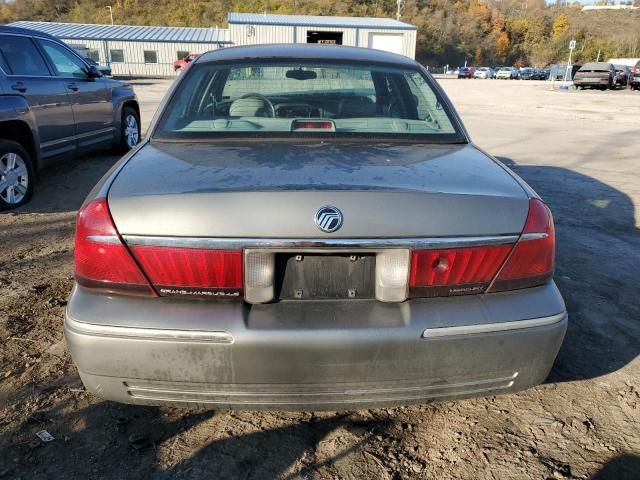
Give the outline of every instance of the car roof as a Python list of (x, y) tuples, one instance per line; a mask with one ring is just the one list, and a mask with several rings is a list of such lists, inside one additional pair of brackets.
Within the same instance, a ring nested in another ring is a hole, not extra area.
[(229, 47), (208, 52), (202, 55), (197, 59), (196, 63), (238, 61), (242, 62), (253, 60), (289, 60), (294, 59), (328, 61), (351, 61), (394, 64), (400, 66), (410, 66), (414, 68), (420, 64), (405, 56), (368, 48), (351, 47), (339, 45), (295, 44), (267, 44), (263, 45)]
[(36, 30), (17, 27), (8, 26), (4, 26), (0, 25), (0, 34), (15, 34), (33, 36), (59, 41), (57, 37)]

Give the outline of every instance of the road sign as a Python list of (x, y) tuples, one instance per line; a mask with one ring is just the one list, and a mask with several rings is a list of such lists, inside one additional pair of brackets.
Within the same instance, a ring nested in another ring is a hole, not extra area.
[(576, 42), (575, 40), (571, 40), (569, 46), (569, 48), (570, 50), (574, 50), (576, 47)]

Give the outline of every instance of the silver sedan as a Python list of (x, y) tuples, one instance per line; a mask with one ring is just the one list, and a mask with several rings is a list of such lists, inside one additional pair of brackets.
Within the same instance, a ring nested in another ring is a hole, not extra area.
[(338, 410), (513, 392), (541, 383), (548, 375), (568, 327), (565, 305), (553, 281), (555, 240), (552, 213), (536, 193), (509, 169), (473, 145), (452, 105), (428, 72), (413, 60), (385, 52), (336, 46), (284, 45), (228, 48), (204, 54), (174, 83), (142, 143), (115, 166), (96, 186), (78, 214), (75, 255), (75, 285), (65, 317), (65, 336), (86, 389), (106, 399), (134, 404), (164, 404), (239, 409)]

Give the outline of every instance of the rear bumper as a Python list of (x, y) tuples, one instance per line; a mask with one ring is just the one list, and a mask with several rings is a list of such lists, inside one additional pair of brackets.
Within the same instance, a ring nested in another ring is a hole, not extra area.
[(573, 83), (577, 86), (604, 86), (609, 84), (609, 78), (607, 77), (608, 78), (594, 79), (586, 79), (574, 78)]
[(125, 403), (158, 405), (163, 404), (241, 409), (336, 410), (403, 404), (517, 391), (544, 381), (562, 343), (567, 324), (564, 305), (554, 283), (537, 288), (498, 294), (411, 301), (392, 305), (375, 302), (294, 302), (252, 306), (236, 303), (180, 302), (163, 299), (120, 298), (93, 294), (75, 287), (65, 317), (65, 337), (86, 389), (104, 398)]

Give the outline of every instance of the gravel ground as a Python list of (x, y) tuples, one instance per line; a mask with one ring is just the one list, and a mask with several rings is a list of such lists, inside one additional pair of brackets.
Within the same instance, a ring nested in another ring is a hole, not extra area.
[[(74, 215), (86, 194), (117, 158), (106, 154), (80, 159), (45, 171), (33, 201), (18, 211), (0, 215), (0, 478), (47, 479), (159, 478), (329, 479), (464, 478), (489, 479), (536, 478), (640, 478), (640, 281), (640, 237), (636, 209), (640, 202), (640, 170), (638, 132), (640, 121), (640, 93), (627, 91), (559, 92), (543, 82), (512, 82), (442, 79), (441, 83), (449, 93), (477, 143), (512, 167), (542, 195), (555, 213), (558, 238), (558, 266), (555, 278), (565, 298), (570, 315), (570, 327), (552, 373), (546, 384), (518, 394), (412, 407), (335, 413), (278, 413), (207, 411), (136, 407), (105, 402), (85, 393), (63, 342), (62, 323), (65, 300), (71, 288)], [(145, 126), (168, 82), (137, 82)], [(36, 442), (36, 431), (48, 430), (56, 439), (48, 443)]]

